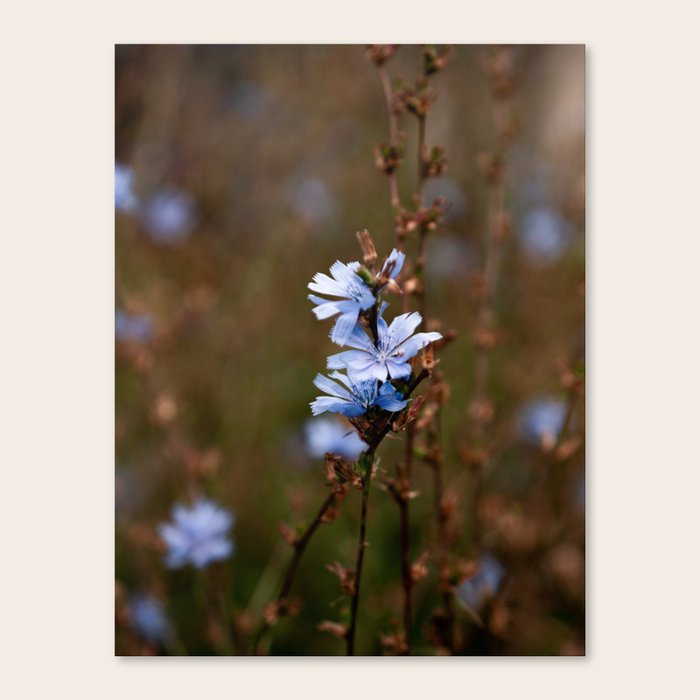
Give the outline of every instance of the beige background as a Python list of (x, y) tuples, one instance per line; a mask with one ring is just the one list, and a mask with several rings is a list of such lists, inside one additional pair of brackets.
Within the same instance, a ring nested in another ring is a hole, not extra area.
[[(698, 613), (697, 506), (700, 482), (697, 445), (698, 385), (698, 176), (697, 15), (691, 4), (670, 0), (654, 7), (636, 2), (430, 2), (276, 3), (220, 3), (126, 2), (39, 2), (6, 9), (2, 43), (2, 290), (2, 563), (0, 603), (0, 695), (9, 698), (150, 698), (241, 697), (323, 698), (460, 696), (498, 698), (699, 697), (696, 670)], [(588, 592), (588, 659), (154, 660), (113, 658), (113, 44), (124, 42), (315, 42), (418, 41), (429, 39), (439, 43), (530, 42), (588, 44), (588, 426)]]

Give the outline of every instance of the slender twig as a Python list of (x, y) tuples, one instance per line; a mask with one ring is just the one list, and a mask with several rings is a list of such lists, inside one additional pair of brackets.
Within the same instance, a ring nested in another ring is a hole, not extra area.
[[(433, 419), (427, 428), (427, 436), (430, 457), (429, 461), (432, 471), (434, 512), (436, 524), (436, 556), (439, 572), (439, 578), (446, 618), (446, 644), (449, 651), (454, 655), (454, 594), (448, 583), (444, 579), (448, 564), (449, 537), (447, 529), (447, 519), (443, 507), (442, 439), (441, 422), (442, 403), (438, 403)], [(428, 231), (422, 226), (419, 232), (418, 250), (414, 270), (418, 282), (415, 293), (418, 301), (418, 309), (422, 318), (422, 325), (427, 325), (427, 297), (424, 271), (427, 257), (427, 245)], [(418, 114), (417, 164), (417, 187), (416, 196), (418, 208), (422, 208), (424, 204), (424, 188), (426, 177), (427, 148), (426, 143), (426, 114)], [(428, 78), (426, 74), (426, 89)]]
[(303, 534), (294, 544), (294, 555), (289, 565), (278, 597), (278, 601), (285, 600), (288, 596), (292, 586), (299, 564), (308, 544), (316, 530), (322, 522), (324, 516), (328, 510), (334, 503), (337, 496), (336, 492), (331, 492), (326, 498), (321, 506), (314, 519), (308, 526)]
[(371, 448), (362, 454), (358, 463), (360, 465), (362, 482), (362, 499), (360, 529), (355, 571), (353, 592), (351, 600), (351, 617), (350, 624), (347, 634), (347, 655), (354, 656), (355, 644), (355, 635), (357, 623), (357, 616), (359, 601), (361, 580), (364, 558), (364, 553), (367, 546), (366, 537), (366, 528), (369, 493), (372, 474), (374, 455), (376, 447)]
[(442, 441), (441, 405), (439, 405), (427, 432), (430, 459), (433, 481), (433, 500), (437, 529), (437, 558), (440, 586), (442, 590), (443, 605), (445, 610), (446, 634), (445, 642), (450, 653), (455, 654), (454, 623), (455, 619), (454, 592), (449, 582), (446, 578), (449, 561), (449, 543), (448, 520), (443, 503), (444, 496), (443, 475), (442, 467), (443, 463)]
[[(398, 134), (397, 117), (393, 102), (393, 95), (388, 74), (384, 65), (378, 65), (377, 69), (384, 95), (389, 121), (390, 146), (393, 148), (398, 148)], [(391, 206), (395, 209), (400, 208), (400, 201), (397, 176), (395, 168), (391, 172), (387, 173), (390, 189), (390, 198)]]
[[(307, 527), (304, 532), (293, 544), (294, 552), (286, 571), (280, 591), (275, 601), (279, 612), (281, 606), (287, 599), (291, 590), (302, 557), (311, 539), (321, 523), (326, 513), (335, 503), (337, 496), (336, 491), (332, 491), (324, 500), (315, 517)], [(264, 620), (256, 635), (253, 647), (256, 653), (260, 653), (260, 646), (265, 633), (273, 626), (266, 620)]]
[(418, 117), (417, 161), (417, 195), (419, 199), (419, 206), (422, 206), (423, 194), (423, 190), (425, 179), (426, 138), (426, 116), (421, 113)]
[[(366, 523), (369, 492), (372, 475), (374, 456), (378, 447), (392, 428), (395, 413), (390, 415), (384, 425), (369, 441), (368, 451), (363, 452), (358, 461), (362, 483), (362, 498), (360, 531), (356, 564), (355, 569), (355, 583), (351, 603), (351, 622), (346, 635), (348, 655), (354, 655), (356, 629), (361, 577), (364, 559), (364, 551), (366, 547)], [(404, 399), (408, 398), (419, 384), (431, 374), (424, 368), (419, 374), (412, 378), (403, 394)]]

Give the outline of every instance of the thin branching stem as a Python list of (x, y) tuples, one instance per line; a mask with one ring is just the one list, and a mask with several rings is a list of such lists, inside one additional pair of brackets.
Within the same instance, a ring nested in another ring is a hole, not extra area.
[[(394, 100), (388, 73), (384, 65), (376, 66), (382, 87), (386, 105), (389, 121), (389, 128), (390, 146), (393, 148), (398, 148), (398, 134), (397, 115), (393, 104)], [(388, 175), (390, 190), (390, 200), (392, 208), (396, 209), (400, 208), (400, 200), (396, 170), (394, 168)]]
[[(293, 543), (294, 553), (286, 571), (280, 591), (275, 601), (279, 610), (281, 605), (288, 599), (301, 560), (309, 543), (329, 509), (336, 503), (337, 493), (332, 490), (324, 500), (316, 515), (300, 537)], [(253, 647), (257, 653), (261, 653), (261, 644), (266, 632), (272, 627), (265, 619), (255, 638)]]
[(323, 522), (323, 518), (327, 511), (335, 504), (336, 492), (331, 492), (325, 499), (315, 517), (306, 529), (303, 534), (294, 544), (294, 555), (289, 565), (277, 600), (283, 600), (287, 598), (290, 592), (299, 564), (308, 544), (319, 526)]
[(355, 652), (355, 636), (356, 632), (361, 580), (364, 558), (364, 553), (367, 546), (366, 537), (366, 530), (369, 494), (372, 474), (374, 455), (376, 447), (370, 447), (360, 458), (359, 463), (361, 471), (362, 485), (362, 496), (360, 528), (355, 571), (353, 592), (351, 600), (351, 617), (350, 624), (347, 634), (347, 655), (352, 656)]
[(423, 190), (425, 179), (426, 140), (426, 116), (422, 114), (418, 116), (417, 162), (417, 196), (419, 199), (419, 206), (422, 206), (423, 194)]

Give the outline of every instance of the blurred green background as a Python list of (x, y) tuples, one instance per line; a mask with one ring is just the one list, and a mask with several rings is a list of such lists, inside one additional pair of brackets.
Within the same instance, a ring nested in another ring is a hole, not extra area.
[[(229, 607), (252, 634), (259, 623), (263, 605), (275, 596), (291, 552), (277, 532), (277, 522), (308, 522), (325, 496), (323, 460), (307, 456), (303, 430), (317, 391), (311, 382), (334, 349), (327, 336), (331, 324), (315, 321), (305, 294), (312, 275), (335, 262), (361, 259), (354, 232), (368, 227), (383, 258), (394, 245), (387, 178), (374, 167), (373, 146), (387, 139), (387, 117), (379, 81), (363, 46), (116, 46), (115, 138), (117, 169), (116, 232), (116, 510), (117, 654), (140, 654), (164, 651), (135, 632), (129, 601), (144, 593), (160, 600), (179, 641), (170, 653), (225, 654), (221, 630), (206, 600), (201, 572), (165, 569), (155, 529), (175, 505), (204, 492), (235, 514), (234, 555), (215, 569)], [(491, 389), (497, 409), (492, 431), (494, 457), (486, 479), (487, 545), (507, 570), (507, 584), (497, 595), (504, 622), (486, 642), (468, 612), (458, 612), (470, 653), (525, 654), (581, 654), (585, 637), (583, 445), (552, 465), (550, 456), (527, 436), (527, 412), (537, 400), (566, 401), (559, 362), (581, 370), (585, 340), (584, 141), (584, 49), (580, 46), (515, 46), (517, 85), (513, 99), (521, 128), (507, 157), (507, 203), (514, 229), (505, 245), (500, 286), (496, 300), (500, 340), (492, 354)], [(443, 418), (446, 487), (456, 495), (464, 523), (455, 552), (467, 560), (474, 555), (470, 538), (470, 473), (461, 456), (469, 432), (467, 411), (474, 379), (474, 276), (483, 264), (487, 191), (476, 164), (478, 154), (494, 146), (489, 87), (478, 59), (488, 47), (457, 46), (446, 69), (431, 81), (439, 96), (427, 123), (427, 144), (444, 144), (449, 172), (427, 184), (427, 198), (442, 194), (452, 206), (427, 248), (428, 315), (459, 335), (441, 354), (441, 368), (452, 390)], [(319, 621), (337, 619), (342, 593), (324, 564), (354, 562), (359, 514), (359, 492), (350, 493), (336, 522), (321, 527), (306, 553), (293, 591), (303, 604), (299, 615), (275, 627), (270, 654), (343, 654), (343, 642), (316, 629)], [(401, 619), (397, 508), (389, 496), (375, 487), (372, 494), (357, 648), (366, 653), (382, 653), (379, 633), (392, 631)], [(429, 469), (418, 465), (414, 477), (420, 496), (412, 502), (412, 557), (432, 548), (434, 533)], [(414, 653), (436, 653), (424, 630), (439, 599), (430, 562), (429, 575), (415, 587)], [(406, 198), (414, 186), (416, 121), (401, 115), (408, 150), (398, 181)], [(421, 47), (406, 46), (386, 65), (392, 77), (415, 78)], [(381, 468), (391, 473), (402, 452), (403, 435), (381, 445)], [(583, 439), (585, 414), (582, 397), (577, 401), (571, 430)]]

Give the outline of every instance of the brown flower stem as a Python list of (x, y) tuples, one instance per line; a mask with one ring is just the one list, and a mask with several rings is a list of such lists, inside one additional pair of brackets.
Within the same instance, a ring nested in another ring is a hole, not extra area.
[(422, 114), (418, 116), (417, 162), (417, 194), (419, 198), (419, 206), (422, 206), (423, 194), (423, 189), (425, 178), (426, 138), (426, 116)]
[(291, 589), (299, 564), (307, 546), (313, 535), (321, 523), (325, 514), (334, 503), (337, 495), (332, 491), (325, 499), (313, 521), (309, 525), (303, 534), (294, 544), (294, 554), (288, 568), (277, 600), (280, 601), (287, 598)]
[(362, 500), (359, 539), (355, 570), (355, 577), (351, 605), (351, 620), (347, 635), (347, 655), (352, 656), (355, 652), (355, 635), (357, 623), (357, 614), (359, 602), (361, 580), (364, 558), (364, 553), (367, 545), (366, 538), (366, 529), (369, 494), (375, 450), (377, 446), (372, 446), (366, 452), (361, 455), (359, 462), (362, 481)]
[[(389, 121), (390, 146), (394, 147), (398, 147), (398, 134), (397, 117), (393, 102), (393, 95), (387, 70), (383, 65), (378, 65), (377, 69), (382, 87), (386, 105)], [(400, 207), (400, 201), (396, 171), (394, 170), (388, 174), (390, 190), (390, 200), (392, 208), (397, 209)]]
[(406, 429), (406, 457), (404, 466), (398, 465), (397, 474), (399, 482), (399, 494), (397, 501), (399, 507), (400, 527), (401, 570), (402, 574), (403, 598), (403, 620), (405, 645), (403, 654), (408, 655), (411, 650), (412, 608), (412, 590), (413, 586), (412, 569), (410, 557), (410, 534), (409, 505), (408, 494), (411, 485), (415, 428), (414, 423), (409, 423)]
[(412, 572), (412, 566), (410, 558), (409, 545), (409, 514), (408, 501), (404, 496), (399, 503), (401, 539), (401, 560), (402, 580), (404, 597), (403, 604), (404, 648), (402, 652), (403, 655), (409, 655), (411, 651), (412, 607), (412, 589), (413, 585)]
[(454, 623), (455, 618), (454, 603), (454, 592), (447, 577), (449, 562), (449, 535), (447, 527), (447, 516), (443, 507), (444, 488), (443, 484), (441, 438), (441, 410), (438, 410), (428, 431), (428, 442), (431, 455), (430, 465), (432, 469), (433, 485), (433, 500), (437, 531), (437, 561), (445, 615), (446, 627), (446, 645), (451, 654), (455, 654)]

